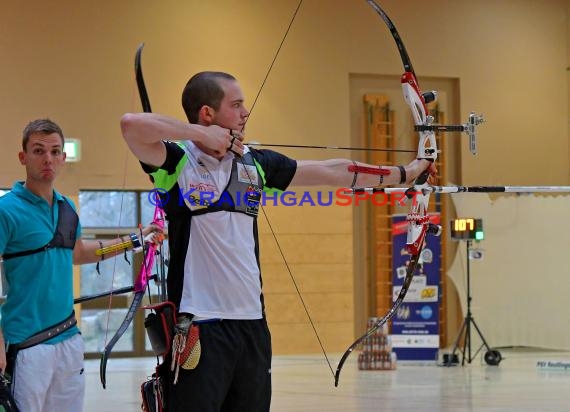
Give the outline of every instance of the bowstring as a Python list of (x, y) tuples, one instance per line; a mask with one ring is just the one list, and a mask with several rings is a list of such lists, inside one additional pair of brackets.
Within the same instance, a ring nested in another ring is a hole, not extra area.
[[(123, 172), (123, 180), (121, 186), (122, 187), (118, 221), (116, 235), (119, 239), (121, 231), (121, 224), (123, 209), (126, 186), (128, 167), (129, 152), (128, 147), (125, 147), (125, 154)], [(112, 292), (107, 300), (107, 314), (105, 323), (106, 325), (104, 343), (103, 347), (107, 347), (112, 304), (113, 293)], [(116, 271), (118, 254), (113, 257), (113, 269), (111, 279), (111, 289), (113, 291)], [(135, 100), (136, 96), (135, 89), (132, 89), (131, 96), (131, 107), (135, 107)]]
[(276, 51), (264, 78), (260, 87), (255, 97), (249, 112), (249, 115), (244, 124), (242, 128), (242, 133), (247, 122), (248, 122), (265, 85), (278, 57), (286, 39), (290, 31), (299, 11), (302, 4), (304, 0), (300, 0), (297, 5), (292, 17), (289, 22), (288, 26)]
[[(261, 201), (259, 207), (270, 230), (273, 238), (288, 272), (304, 310), (324, 356), (331, 373), (334, 379), (335, 374), (332, 366), (307, 306), (301, 294), (300, 289), (296, 281), (292, 271), (286, 258), (284, 252)], [(276, 62), (281, 50), (290, 31), (301, 7), (303, 0), (300, 0), (289, 22), (288, 26), (276, 51), (260, 87), (254, 99), (247, 118), (241, 131), (243, 133), (246, 124), (249, 120), (254, 109), (258, 101), (262, 91)], [(248, 178), (253, 186), (253, 180), (241, 156), (236, 155), (241, 162)]]

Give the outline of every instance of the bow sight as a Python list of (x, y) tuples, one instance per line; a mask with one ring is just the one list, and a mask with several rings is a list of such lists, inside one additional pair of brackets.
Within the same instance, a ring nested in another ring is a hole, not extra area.
[[(484, 122), (484, 118), (482, 114), (478, 115), (471, 111), (467, 122), (461, 125), (444, 125), (432, 124), (434, 119), (433, 116), (427, 116), (426, 124), (422, 125), (415, 125), (413, 130), (420, 132), (430, 131), (437, 132), (465, 132), (469, 138), (469, 147), (470, 151), (473, 155), (477, 155), (476, 138), (476, 126), (477, 126)], [(431, 91), (421, 94), (426, 104), (436, 100), (437, 98), (437, 91)]]

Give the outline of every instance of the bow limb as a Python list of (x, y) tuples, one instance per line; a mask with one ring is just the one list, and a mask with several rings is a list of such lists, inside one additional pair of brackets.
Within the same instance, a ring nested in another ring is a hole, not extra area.
[(362, 341), (371, 336), (393, 317), (398, 308), (403, 301), (413, 278), (413, 276), (419, 260), (420, 255), (419, 253), (411, 256), (407, 268), (407, 272), (398, 296), (389, 310), (383, 317), (375, 322), (373, 326), (366, 331), (366, 333), (354, 341), (343, 354), (340, 360), (335, 373), (335, 386), (338, 386), (341, 370), (346, 360), (353, 351)]
[[(360, 337), (353, 342), (344, 353), (340, 360), (335, 373), (335, 386), (338, 386), (341, 371), (344, 364), (354, 349), (365, 339), (369, 337), (392, 318), (403, 301), (413, 278), (425, 241), (425, 237), (428, 232), (436, 233), (440, 231), (436, 226), (429, 223), (428, 211), (430, 192), (421, 190), (427, 187), (429, 174), (426, 170), (415, 181), (412, 187), (405, 191), (414, 194), (411, 209), (406, 218), (408, 223), (406, 249), (410, 256), (403, 285), (397, 297), (386, 314), (378, 320)], [(425, 95), (436, 96), (432, 94), (422, 94), (409, 56), (402, 40), (396, 28), (391, 20), (381, 7), (373, 0), (367, 0), (368, 4), (378, 13), (389, 29), (397, 45), (405, 71), (401, 78), (402, 89), (404, 98), (410, 109), (416, 126), (422, 126), (431, 125), (433, 120), (428, 114)], [(417, 158), (435, 161), (437, 157), (437, 148), (434, 130), (421, 130), (419, 134), (419, 140)]]
[[(105, 347), (102, 353), (100, 365), (100, 377), (103, 388), (106, 388), (106, 365), (111, 352), (114, 346), (125, 332), (135, 316), (137, 310), (140, 306), (149, 281), (152, 277), (152, 269), (154, 265), (156, 255), (160, 252), (155, 242), (144, 243), (144, 257), (143, 262), (134, 283), (134, 287), (135, 295), (127, 313), (120, 326)], [(135, 61), (135, 68), (137, 84), (142, 105), (145, 112), (151, 112), (150, 102), (146, 90), (142, 73), (141, 58), (142, 50), (145, 44), (141, 44), (137, 50)], [(154, 215), (152, 224), (164, 231), (165, 226), (165, 215), (163, 209), (160, 207), (161, 203), (158, 193), (154, 193), (156, 194)]]
[(136, 292), (133, 299), (126, 316), (120, 326), (105, 347), (101, 355), (100, 370), (100, 378), (103, 388), (106, 389), (106, 367), (109, 356), (114, 346), (126, 331), (133, 319), (137, 310), (141, 303), (145, 292), (141, 291), (142, 292)]
[(144, 46), (144, 43), (141, 43), (138, 48), (136, 53), (135, 60), (135, 70), (136, 80), (142, 107), (145, 113), (151, 113), (152, 111), (150, 103), (143, 76), (141, 59)]

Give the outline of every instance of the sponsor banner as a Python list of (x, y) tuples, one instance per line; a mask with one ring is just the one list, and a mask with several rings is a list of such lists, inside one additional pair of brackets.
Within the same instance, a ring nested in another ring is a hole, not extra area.
[[(435, 361), (439, 347), (439, 336), (440, 268), (441, 242), (440, 237), (427, 235), (424, 248), (410, 287), (402, 304), (392, 319), (392, 344), (399, 360), (418, 360)], [(407, 224), (404, 215), (393, 216), (392, 223), (393, 259), (392, 263), (393, 301), (397, 298), (404, 280), (409, 257), (405, 247), (407, 234), (406, 230)], [(430, 216), (431, 223), (440, 224), (440, 214), (434, 214)]]

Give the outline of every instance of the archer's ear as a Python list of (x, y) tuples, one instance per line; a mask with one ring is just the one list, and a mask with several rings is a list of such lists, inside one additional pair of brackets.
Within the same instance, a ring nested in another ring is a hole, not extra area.
[(215, 112), (214, 109), (209, 106), (205, 105), (200, 108), (199, 113), (199, 123), (201, 124), (210, 125), (213, 123), (214, 119)]
[(21, 164), (24, 165), (25, 165), (25, 153), (22, 151), (18, 153), (18, 157)]

